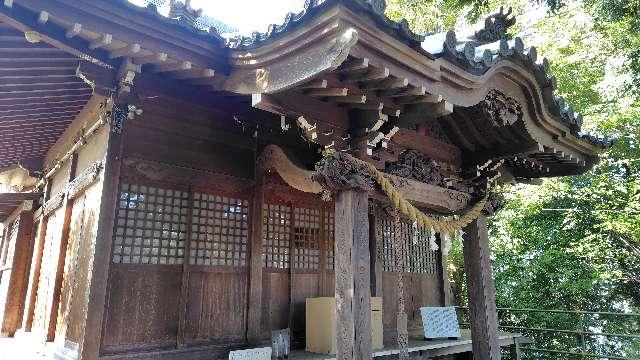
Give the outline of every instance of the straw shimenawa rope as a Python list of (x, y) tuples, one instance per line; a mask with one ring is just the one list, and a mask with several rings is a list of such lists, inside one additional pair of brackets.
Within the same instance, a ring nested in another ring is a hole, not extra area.
[(456, 233), (461, 230), (479, 217), (487, 202), (487, 196), (481, 199), (463, 214), (456, 219), (446, 218), (439, 219), (425, 214), (415, 207), (400, 194), (398, 190), (394, 188), (390, 181), (385, 177), (383, 173), (376, 169), (375, 166), (365, 161), (352, 157), (355, 162), (365, 166), (385, 194), (391, 201), (393, 205), (399, 212), (424, 229), (431, 229), (438, 233), (452, 236)]

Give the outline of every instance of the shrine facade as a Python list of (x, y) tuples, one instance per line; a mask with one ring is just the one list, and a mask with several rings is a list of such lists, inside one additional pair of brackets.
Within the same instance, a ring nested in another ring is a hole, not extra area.
[[(5, 225), (0, 248), (0, 335), (22, 337), (36, 345), (52, 342), (58, 359), (225, 359), (232, 350), (270, 346), (273, 330), (289, 329), (293, 359), (327, 359), (304, 352), (307, 330), (306, 299), (321, 297), (335, 298), (336, 359), (367, 359), (380, 356), (433, 359), (500, 359), (501, 348), (509, 349), (516, 360), (519, 334), (499, 333), (486, 223), (502, 202), (491, 190), (498, 184), (537, 183), (541, 178), (582, 174), (598, 162), (597, 152), (609, 145), (606, 140), (581, 132), (582, 117), (554, 93), (557, 83), (548, 74), (550, 64), (506, 31), (516, 22), (510, 11), (502, 9), (474, 30), (420, 36), (412, 32), (406, 20), (394, 22), (385, 15), (385, 0), (307, 0), (302, 12), (288, 15), (283, 23), (248, 37), (223, 38), (215, 28), (200, 30), (197, 19), (203, 14), (187, 4), (171, 0), (169, 17), (160, 14), (155, 4), (140, 8), (124, 0), (2, 0), (0, 12), (0, 182), (8, 191), (0, 194), (0, 220)], [(470, 306), (469, 338), (434, 343), (423, 341), (420, 307)], [(447, 270), (447, 254), (453, 241), (463, 241), (469, 304), (458, 304), (453, 296)], [(372, 346), (372, 298), (381, 298), (383, 349)]]

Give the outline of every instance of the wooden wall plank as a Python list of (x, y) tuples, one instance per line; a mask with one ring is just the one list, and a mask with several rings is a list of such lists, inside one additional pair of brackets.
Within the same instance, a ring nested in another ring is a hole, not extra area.
[(180, 288), (181, 278), (181, 267), (165, 265), (159, 266), (147, 265), (143, 267), (133, 265), (113, 264), (111, 271), (111, 278), (109, 292), (108, 312), (105, 321), (104, 347), (105, 353), (113, 352), (119, 349), (135, 347), (146, 349), (174, 347), (178, 329), (178, 301), (180, 294), (175, 290)]

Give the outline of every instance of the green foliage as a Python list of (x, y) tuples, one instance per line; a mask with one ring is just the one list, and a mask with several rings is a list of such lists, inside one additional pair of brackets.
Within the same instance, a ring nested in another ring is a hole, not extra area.
[[(529, 0), (496, 1), (484, 0), (430, 1), (390, 0), (390, 16), (407, 17), (416, 29), (432, 31), (461, 25), (485, 15), (500, 5), (513, 6), (521, 26), (518, 31), (528, 45), (536, 45), (538, 53), (550, 59), (552, 73), (557, 78), (559, 91), (585, 119), (584, 130), (618, 139), (615, 145), (602, 153), (600, 162), (586, 175), (546, 180), (541, 186), (519, 186), (503, 189), (508, 200), (506, 208), (492, 219), (490, 227), (498, 307), (521, 308), (640, 312), (640, 91), (640, 0), (588, 0), (544, 1), (548, 7), (543, 16), (533, 17), (536, 8)], [(632, 334), (640, 333), (640, 321), (602, 316), (579, 316), (562, 314), (509, 312), (501, 314), (502, 324), (573, 330), (583, 327), (595, 331)], [(640, 342), (622, 341), (616, 338), (586, 337), (585, 344), (590, 352), (605, 354), (640, 356)], [(536, 339), (536, 346), (571, 351), (578, 350), (580, 345), (575, 336), (536, 332), (528, 334)], [(461, 247), (457, 244), (450, 255), (450, 273), (456, 287), (456, 296), (461, 304), (467, 303)], [(536, 359), (542, 359), (545, 354), (534, 354)]]

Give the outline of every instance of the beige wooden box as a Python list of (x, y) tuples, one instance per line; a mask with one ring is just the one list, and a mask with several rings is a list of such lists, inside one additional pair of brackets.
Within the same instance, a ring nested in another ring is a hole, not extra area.
[[(306, 298), (306, 351), (332, 355), (336, 353), (336, 335), (335, 337), (336, 326), (335, 297), (321, 297), (319, 298)], [(378, 297), (372, 297), (371, 301), (372, 315), (371, 313), (372, 331), (372, 349), (378, 350), (383, 348), (382, 304), (382, 298)]]

